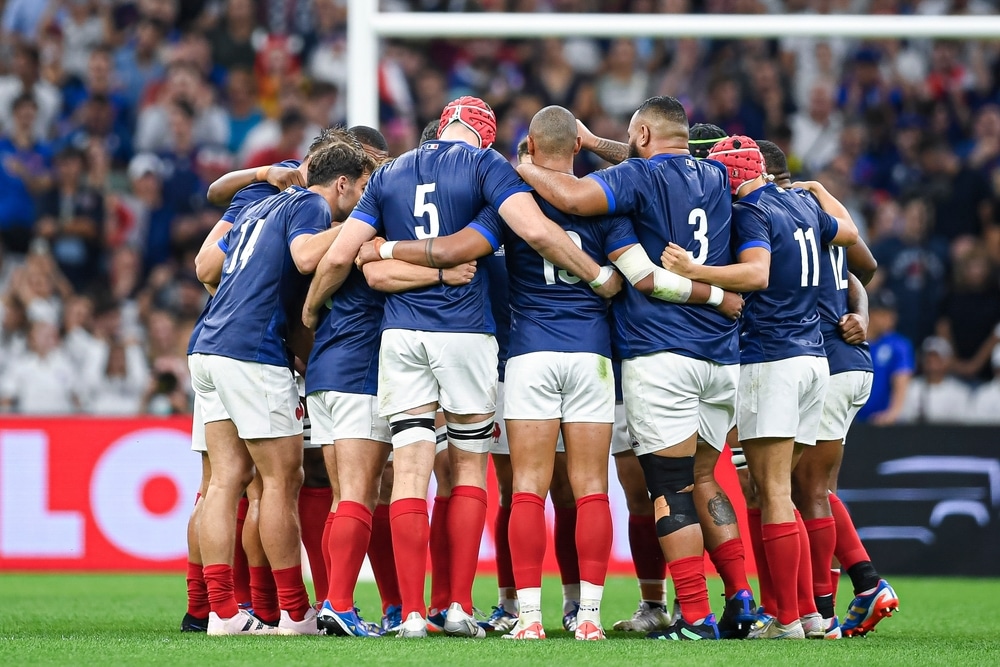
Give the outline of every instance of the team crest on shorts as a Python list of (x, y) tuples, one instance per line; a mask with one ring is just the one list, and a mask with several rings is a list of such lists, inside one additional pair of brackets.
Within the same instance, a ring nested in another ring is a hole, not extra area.
[(295, 416), (298, 421), (302, 421), (304, 414), (304, 410), (303, 406), (300, 402), (296, 407), (295, 412)]

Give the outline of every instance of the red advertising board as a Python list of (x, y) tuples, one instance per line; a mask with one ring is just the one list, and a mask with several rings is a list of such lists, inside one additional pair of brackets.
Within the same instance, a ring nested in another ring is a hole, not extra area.
[[(30, 419), (5, 416), (0, 423), (0, 570), (115, 571), (183, 571), (186, 558), (186, 524), (200, 481), (200, 458), (190, 451), (190, 418), (97, 419), (87, 418)], [(621, 489), (612, 480), (610, 492), (615, 531), (611, 572), (632, 574), (627, 537), (628, 514)], [(489, 518), (481, 549), (481, 571), (493, 570), (492, 518), (496, 510), (497, 490), (493, 482), (489, 490)], [(719, 469), (720, 481), (742, 517), (742, 496), (726, 453)], [(547, 572), (557, 571), (551, 541), (545, 565)], [(752, 570), (752, 554), (747, 547), (748, 564)]]

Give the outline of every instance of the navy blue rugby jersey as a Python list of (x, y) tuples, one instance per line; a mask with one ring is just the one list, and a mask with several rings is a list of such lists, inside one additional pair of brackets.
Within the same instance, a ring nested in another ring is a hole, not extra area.
[(509, 357), (509, 345), (511, 321), (511, 310), (509, 296), (508, 275), (505, 257), (505, 248), (502, 246), (492, 254), (478, 260), (477, 271), (485, 271), (488, 282), (488, 296), (492, 314), (496, 328), (495, 336), (498, 346), (498, 364), (499, 382), (504, 380), (506, 362)]
[(329, 228), (331, 221), (330, 207), (320, 195), (296, 185), (243, 209), (233, 227), (218, 243), (226, 254), (221, 281), (192, 352), (215, 355), (279, 366), (289, 366), (289, 354), (285, 348), (289, 322), (301, 316), (301, 301), (308, 287), (310, 277), (299, 274), (291, 256), (290, 243), (302, 234), (317, 234)]
[(315, 332), (314, 344), (307, 364), (305, 392), (309, 394), (318, 391), (334, 391), (353, 394), (377, 395), (377, 387), (380, 332), (384, 310), (385, 294), (370, 288), (361, 270), (353, 267), (345, 282), (323, 308)]
[[(595, 353), (611, 357), (611, 338), (606, 301), (592, 290), (587, 282), (545, 260), (526, 242), (512, 233), (506, 233), (505, 243), (510, 289), (511, 320), (510, 357), (541, 351)], [(580, 217), (562, 213), (535, 194), (536, 201), (544, 214), (565, 230), (570, 237), (582, 250), (599, 264), (608, 264), (607, 254), (639, 242), (630, 222), (624, 216)]]
[[(649, 159), (634, 158), (589, 175), (603, 187), (610, 212), (630, 217), (641, 246), (656, 263), (669, 241), (689, 250), (695, 263), (719, 266), (731, 264), (733, 259), (730, 241), (730, 228), (732, 207), (728, 176), (722, 165), (712, 160), (698, 160), (686, 154), (661, 154)], [(617, 355), (624, 359), (664, 351), (723, 364), (740, 363), (736, 324), (712, 307), (674, 304), (646, 296), (627, 285), (615, 302), (615, 339)]]
[(845, 247), (829, 246), (824, 249), (829, 261), (820, 260), (820, 293), (818, 306), (820, 318), (820, 326), (831, 375), (856, 370), (869, 372), (873, 370), (871, 354), (868, 342), (857, 345), (848, 344), (843, 339), (838, 326), (840, 319), (849, 312), (848, 303), (848, 270)]
[[(219, 220), (233, 224), (245, 207), (279, 192), (277, 188), (266, 182), (258, 182), (245, 187), (238, 191)], [(192, 354), (194, 346), (201, 331), (212, 300), (210, 297), (193, 328), (189, 342), (187, 354)], [(274, 166), (298, 168), (302, 162), (294, 160), (278, 163)]]
[(771, 253), (768, 289), (746, 294), (740, 329), (741, 362), (745, 364), (780, 360), (800, 356), (825, 356), (818, 306), (820, 295), (820, 275), (822, 268), (822, 248), (837, 235), (838, 223), (834, 218), (822, 210), (814, 197), (804, 190), (783, 190), (770, 183), (733, 204), (735, 254), (752, 247), (763, 247)]
[[(239, 190), (234, 196), (220, 220), (234, 224), (243, 208), (266, 197), (279, 193), (278, 188), (265, 181), (253, 183)], [(301, 166), (301, 161), (295, 160), (287, 160), (271, 166), (294, 168)]]
[[(490, 240), (494, 251), (500, 247), (500, 219), (496, 211), (512, 194), (531, 191), (507, 161), (494, 150), (476, 148), (463, 142), (437, 140), (426, 142), (376, 171), (351, 217), (372, 225), (389, 240), (419, 240), (449, 235), (471, 225)], [(478, 272), (472, 282), (465, 286), (438, 285), (387, 296), (383, 328), (447, 332), (496, 333), (487, 292), (486, 272)]]

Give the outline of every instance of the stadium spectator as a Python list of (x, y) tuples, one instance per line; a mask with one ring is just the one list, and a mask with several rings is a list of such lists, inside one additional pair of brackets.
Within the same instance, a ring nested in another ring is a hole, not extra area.
[(792, 132), (792, 153), (799, 158), (808, 173), (815, 173), (819, 171), (835, 158), (840, 148), (842, 127), (842, 120), (835, 107), (834, 90), (830, 82), (821, 80), (814, 83), (809, 95), (808, 105), (804, 112), (796, 114), (790, 120)]
[(225, 111), (215, 103), (215, 94), (200, 72), (193, 64), (180, 62), (170, 66), (162, 89), (155, 103), (148, 106), (139, 114), (135, 128), (134, 143), (137, 150), (154, 152), (171, 148), (175, 139), (170, 128), (170, 106), (176, 102), (186, 102), (195, 109), (194, 138), (197, 144), (227, 145), (229, 126)]
[[(149, 371), (145, 357), (140, 345), (134, 341), (124, 342), (112, 341), (102, 346), (97, 354), (93, 355), (84, 368), (86, 373), (84, 383), (86, 388), (84, 406), (87, 413), (99, 415), (132, 416), (140, 413), (145, 392), (149, 385)], [(147, 398), (147, 408), (152, 401)]]
[(254, 0), (226, 0), (225, 5), (225, 14), (219, 25), (208, 35), (211, 46), (212, 61), (215, 65), (227, 70), (238, 68), (253, 68), (256, 55), (252, 40), (256, 25)]
[(0, 130), (11, 131), (11, 124), (18, 120), (13, 115), (14, 102), (25, 94), (35, 101), (36, 113), (33, 119), (32, 129), (36, 140), (46, 140), (50, 138), (53, 126), (58, 116), (62, 103), (61, 95), (58, 89), (50, 83), (40, 80), (40, 56), (37, 47), (24, 43), (15, 47), (10, 63), (10, 74), (0, 77)]
[(955, 356), (953, 372), (960, 377), (988, 381), (992, 376), (989, 365), (990, 350), (983, 350), (983, 344), (991, 338), (991, 334), (1000, 321), (1000, 283), (984, 249), (969, 242), (955, 257), (951, 288), (943, 303), (936, 329), (937, 335), (952, 343)]
[(67, 147), (55, 156), (54, 184), (40, 197), (37, 214), (36, 237), (45, 240), (59, 268), (77, 291), (81, 291), (95, 281), (101, 281), (101, 246), (104, 215), (104, 202), (100, 193), (87, 185), (85, 178), (87, 163), (85, 154), (77, 148)]
[(869, 400), (857, 415), (857, 421), (868, 421), (880, 425), (896, 423), (899, 419), (914, 371), (914, 358), (912, 344), (904, 337), (895, 331), (897, 319), (896, 300), (892, 293), (886, 290), (873, 295), (869, 303), (869, 317), (868, 336), (873, 364), (873, 383)]
[(933, 336), (926, 339), (922, 345), (921, 374), (909, 383), (900, 416), (900, 422), (909, 423), (955, 423), (962, 422), (969, 407), (970, 394), (968, 386), (951, 375), (953, 353), (951, 345), (943, 338)]
[(256, 151), (249, 156), (244, 167), (255, 167), (263, 165), (275, 164), (283, 161), (300, 159), (303, 154), (301, 149), (303, 142), (307, 141), (306, 128), (306, 118), (301, 112), (295, 109), (290, 109), (282, 113), (279, 123), (280, 134), (276, 143), (266, 148)]
[(25, 352), (11, 360), (0, 380), (0, 410), (35, 415), (47, 415), (68, 414), (79, 410), (80, 406), (77, 370), (67, 356), (60, 342), (56, 311), (37, 309), (37, 317), (30, 324), (27, 348)]
[(227, 146), (230, 153), (238, 155), (249, 132), (263, 120), (264, 116), (257, 102), (257, 96), (256, 83), (251, 69), (234, 69), (229, 72), (226, 85), (227, 110), (229, 121), (229, 141)]
[(12, 118), (10, 131), (0, 138), (0, 233), (7, 248), (16, 253), (26, 253), (32, 234), (32, 229), (37, 215), (35, 198), (48, 188), (51, 182), (49, 171), (51, 156), (48, 146), (37, 141), (32, 129), (38, 115), (38, 105), (33, 97), (25, 93), (14, 100), (11, 113)]
[(968, 411), (967, 418), (970, 423), (1000, 425), (1000, 344), (996, 344), (992, 350), (991, 363), (994, 375), (993, 380), (978, 387), (973, 393), (970, 407)]
[(94, 324), (94, 305), (92, 300), (85, 296), (75, 296), (67, 300), (63, 317), (63, 347), (76, 369), (85, 369), (97, 355), (104, 353), (105, 344), (93, 334)]
[(89, 58), (93, 50), (105, 41), (106, 17), (101, 15), (102, 10), (106, 10), (108, 5), (100, 5), (92, 0), (69, 0), (62, 2), (39, 3), (46, 6), (46, 14), (41, 18), (39, 29), (58, 33), (62, 40), (62, 67), (69, 75), (82, 78)]
[(137, 110), (148, 88), (163, 77), (165, 71), (163, 59), (165, 28), (164, 24), (148, 16), (141, 16), (134, 29), (133, 33), (115, 53), (115, 75), (121, 87), (121, 92), (128, 102), (128, 107), (133, 110)]

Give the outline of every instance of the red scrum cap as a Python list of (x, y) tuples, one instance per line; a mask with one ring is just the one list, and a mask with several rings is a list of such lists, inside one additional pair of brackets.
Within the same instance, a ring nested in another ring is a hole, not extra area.
[(439, 136), (451, 122), (459, 122), (473, 132), (479, 137), (481, 148), (489, 148), (495, 140), (497, 127), (496, 117), (490, 106), (480, 98), (469, 96), (463, 96), (449, 103), (444, 109), (441, 115), (438, 130)]
[(707, 157), (719, 161), (726, 167), (730, 180), (731, 193), (736, 196), (739, 190), (744, 184), (757, 178), (766, 172), (764, 159), (758, 146), (754, 140), (746, 136), (737, 135), (722, 140), (711, 148)]

